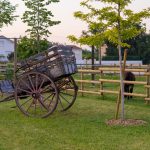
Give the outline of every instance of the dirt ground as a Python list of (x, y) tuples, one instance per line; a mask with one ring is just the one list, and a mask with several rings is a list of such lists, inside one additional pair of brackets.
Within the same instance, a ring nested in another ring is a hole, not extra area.
[(119, 119), (115, 120), (117, 119), (114, 119), (106, 121), (106, 124), (110, 126), (136, 126), (143, 125), (147, 124), (147, 122), (142, 120), (131, 119), (127, 119), (123, 120)]

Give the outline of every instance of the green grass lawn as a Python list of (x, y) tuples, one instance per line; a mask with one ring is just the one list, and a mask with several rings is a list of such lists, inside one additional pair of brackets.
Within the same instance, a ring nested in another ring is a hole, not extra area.
[(25, 117), (17, 108), (10, 108), (16, 104), (14, 102), (0, 103), (0, 150), (148, 150), (150, 147), (150, 106), (146, 105), (141, 99), (136, 99), (130, 100), (125, 102), (125, 110), (126, 118), (138, 119), (142, 119), (148, 122), (143, 126), (127, 126), (129, 127), (116, 126), (112, 127), (105, 124), (105, 120), (113, 119), (115, 114), (116, 100), (116, 96), (108, 95), (103, 97), (90, 95), (85, 95), (84, 97), (78, 96), (78, 97), (74, 105), (67, 111), (62, 113), (56, 110), (51, 116), (45, 119), (38, 119)]

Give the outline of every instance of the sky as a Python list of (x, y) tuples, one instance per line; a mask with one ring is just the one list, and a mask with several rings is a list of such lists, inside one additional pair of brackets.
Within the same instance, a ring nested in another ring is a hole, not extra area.
[[(49, 8), (52, 12), (54, 16), (54, 19), (52, 20), (58, 20), (62, 22), (60, 24), (49, 28), (49, 30), (52, 34), (48, 37), (48, 40), (65, 44), (72, 44), (67, 38), (68, 35), (71, 35), (80, 36), (82, 30), (86, 30), (87, 26), (86, 24), (78, 19), (75, 19), (73, 15), (74, 12), (77, 11), (85, 11), (85, 9), (84, 8), (80, 6), (80, 2), (84, 0), (60, 0), (60, 2), (58, 3), (52, 4)], [(3, 27), (1, 31), (0, 30), (0, 35), (3, 35), (9, 38), (14, 38), (14, 37), (18, 38), (18, 37), (27, 35), (27, 33), (25, 32), (27, 29), (27, 25), (23, 23), (22, 23), (21, 19), (18, 18), (13, 24), (6, 27)], [(150, 7), (150, 1), (148, 0), (133, 0), (132, 4), (128, 6), (130, 8), (136, 12), (137, 12), (145, 8)], [(22, 15), (25, 10), (24, 2), (21, 0), (9, 0), (13, 5), (18, 4), (17, 11), (16, 9), (16, 14), (22, 16)], [(147, 31), (149, 31), (150, 29), (150, 19), (147, 19), (142, 22), (146, 23)]]

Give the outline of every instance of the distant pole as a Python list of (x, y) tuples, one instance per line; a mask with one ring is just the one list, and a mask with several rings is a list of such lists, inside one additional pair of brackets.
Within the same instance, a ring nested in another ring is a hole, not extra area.
[(17, 38), (14, 38), (14, 82), (16, 85), (16, 77), (17, 63)]
[(101, 51), (101, 45), (99, 48), (99, 64), (101, 67), (102, 62)]
[[(92, 70), (94, 70), (94, 45), (92, 45)], [(94, 74), (92, 74), (92, 80), (96, 79), (95, 78)]]

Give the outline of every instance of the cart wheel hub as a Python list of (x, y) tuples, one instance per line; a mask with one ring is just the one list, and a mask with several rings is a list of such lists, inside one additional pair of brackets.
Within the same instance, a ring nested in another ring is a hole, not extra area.
[(40, 94), (38, 93), (33, 93), (32, 96), (33, 98), (38, 99), (40, 96)]

